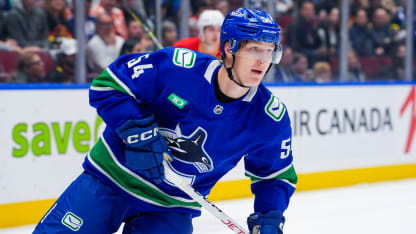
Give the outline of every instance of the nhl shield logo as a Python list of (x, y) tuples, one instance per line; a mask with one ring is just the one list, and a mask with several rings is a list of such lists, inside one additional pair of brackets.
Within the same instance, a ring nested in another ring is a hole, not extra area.
[(216, 105), (213, 110), (215, 114), (221, 114), (223, 110), (223, 106), (219, 105)]
[(180, 48), (176, 48), (175, 51), (173, 58), (173, 63), (178, 66), (186, 68), (191, 68), (193, 67), (195, 63), (196, 53), (191, 50), (187, 49)]

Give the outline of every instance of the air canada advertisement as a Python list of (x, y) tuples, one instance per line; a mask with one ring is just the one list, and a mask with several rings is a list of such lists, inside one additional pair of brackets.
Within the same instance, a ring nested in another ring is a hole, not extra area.
[[(297, 173), (303, 173), (411, 163), (416, 163), (416, 91), (413, 85), (362, 85), (318, 86), (270, 86), (270, 91), (284, 103), (291, 118), (292, 132), (292, 150)], [(0, 93), (0, 133), (0, 204), (45, 199), (56, 198), (82, 170), (82, 163), (85, 156), (93, 146), (105, 126), (93, 108), (88, 105), (88, 89), (32, 89), (12, 90), (2, 89)], [(240, 163), (237, 168), (222, 179), (226, 180), (244, 179), (243, 167)]]
[(349, 85), (344, 86), (303, 86), (271, 87), (274, 94), (286, 105), (292, 122), (293, 143), (292, 147), (295, 163), (301, 172), (311, 172), (390, 165), (412, 163), (416, 162), (416, 140), (414, 136), (416, 129), (416, 104), (415, 87), (408, 85), (396, 85), (392, 86), (382, 85), (367, 86)]

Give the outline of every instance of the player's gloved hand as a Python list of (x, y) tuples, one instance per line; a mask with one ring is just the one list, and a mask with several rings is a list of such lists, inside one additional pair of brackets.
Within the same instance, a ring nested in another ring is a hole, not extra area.
[(126, 144), (125, 154), (126, 164), (129, 168), (137, 172), (142, 173), (147, 177), (151, 179), (156, 183), (161, 183), (164, 178), (163, 157), (163, 153), (168, 151), (168, 147), (166, 141), (160, 134), (156, 123), (153, 116), (137, 120), (129, 120), (122, 124), (116, 131)]
[(283, 216), (281, 212), (276, 210), (277, 211), (271, 211), (264, 214), (262, 213), (257, 212), (250, 215), (247, 219), (247, 223), (251, 234), (283, 234), (283, 226), (285, 221), (285, 217)]

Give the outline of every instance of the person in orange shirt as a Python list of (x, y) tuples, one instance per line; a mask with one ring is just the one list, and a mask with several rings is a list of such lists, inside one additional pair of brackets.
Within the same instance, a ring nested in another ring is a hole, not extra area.
[(176, 47), (186, 48), (204, 53), (220, 58), (220, 38), (221, 26), (223, 22), (224, 18), (223, 14), (218, 10), (204, 10), (200, 15), (198, 19), (199, 37), (191, 37), (182, 39), (176, 42), (173, 46)]
[(96, 17), (104, 13), (106, 13), (111, 16), (113, 20), (114, 30), (116, 34), (116, 35), (120, 36), (124, 39), (127, 39), (128, 34), (127, 33), (127, 27), (124, 16), (123, 11), (116, 7), (116, 0), (101, 0), (99, 5), (95, 8), (90, 11), (90, 14)]

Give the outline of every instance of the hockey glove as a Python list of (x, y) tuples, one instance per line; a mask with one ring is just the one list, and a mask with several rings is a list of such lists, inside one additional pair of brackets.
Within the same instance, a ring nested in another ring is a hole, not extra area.
[(284, 217), (280, 211), (271, 211), (265, 214), (264, 214), (257, 212), (250, 215), (247, 219), (247, 223), (251, 234), (283, 234), (283, 226), (285, 221)]
[(160, 134), (156, 123), (153, 116), (152, 116), (138, 120), (131, 120), (127, 121), (118, 128), (117, 132), (126, 144), (125, 153), (126, 165), (132, 170), (143, 174), (147, 177), (151, 179), (156, 183), (161, 183), (164, 178), (163, 157), (163, 153), (168, 151), (168, 147), (166, 141)]

